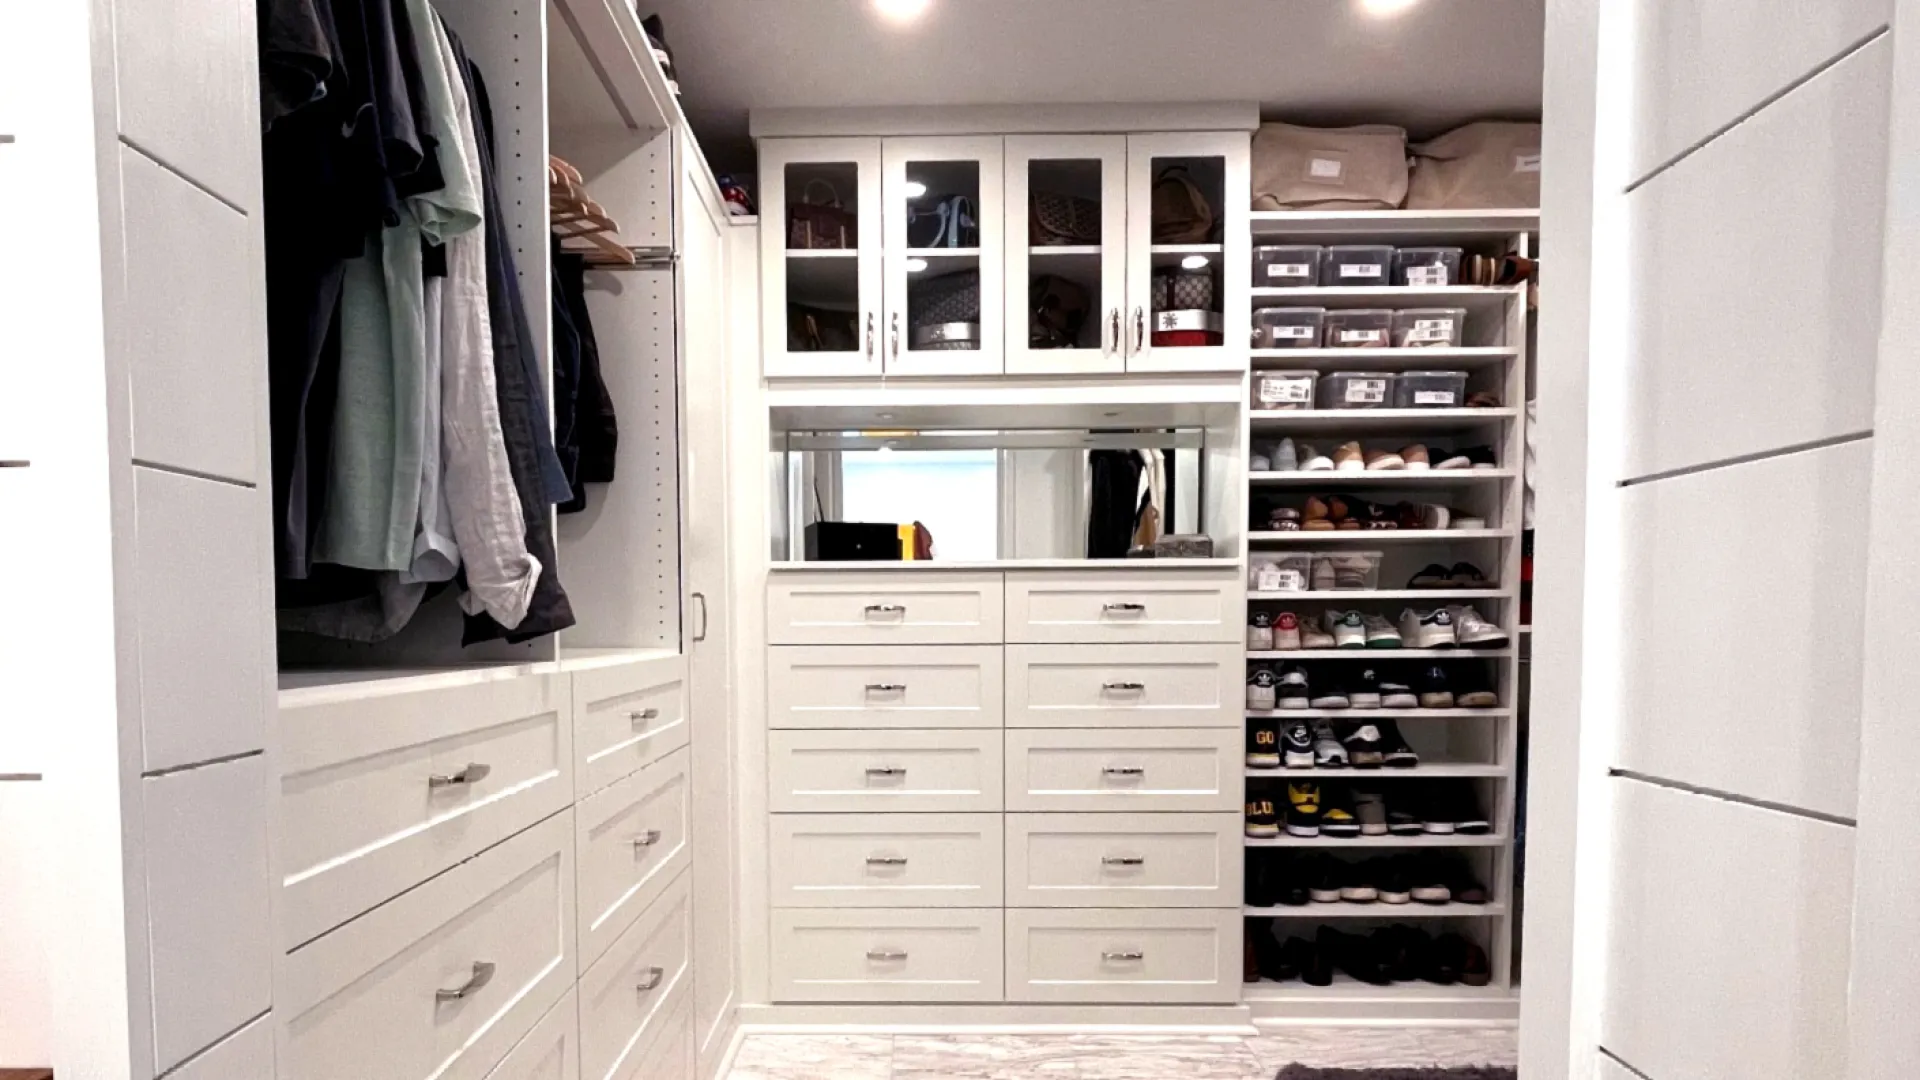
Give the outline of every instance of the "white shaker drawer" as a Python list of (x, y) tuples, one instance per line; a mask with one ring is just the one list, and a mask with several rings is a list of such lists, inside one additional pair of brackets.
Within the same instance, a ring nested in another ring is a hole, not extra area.
[(771, 868), (774, 907), (998, 907), (1002, 902), (1002, 815), (995, 814), (787, 815), (771, 816), (771, 840), (776, 856)]
[(997, 644), (1003, 639), (1003, 578), (998, 573), (896, 572), (773, 573), (769, 578), (767, 638), (770, 644)]
[(579, 792), (596, 792), (624, 776), (689, 744), (689, 728), (685, 694), (685, 657), (673, 656), (634, 663), (591, 667), (570, 672), (577, 761)]
[(690, 1000), (680, 1006), (660, 1023), (658, 1032), (651, 1035), (650, 1045), (642, 1052), (639, 1067), (630, 1074), (635, 1080), (693, 1080), (695, 1072), (693, 1006)]
[(1242, 731), (1225, 729), (1131, 730), (1057, 730), (1011, 729), (1006, 732), (1006, 809), (1010, 811), (1226, 811), (1242, 808), (1244, 737)]
[(566, 682), (559, 676), (519, 674), (472, 684), (372, 697), (337, 697), (280, 709), (280, 795), (276, 807), (278, 854), (284, 876), (277, 902), (283, 948), (292, 949), (565, 807), (573, 800), (571, 725), (567, 723)]
[(1003, 996), (1002, 962), (1003, 913), (996, 909), (864, 909), (860, 910), (786, 909), (772, 912), (771, 992), (776, 1002), (942, 1002), (1001, 1001)]
[(776, 731), (769, 733), (770, 809), (775, 812), (988, 812), (1002, 809), (1002, 732), (961, 729), (940, 731)]
[(580, 1080), (580, 1034), (577, 991), (571, 990), (552, 1008), (488, 1076), (486, 1080)]
[(683, 999), (691, 998), (691, 875), (684, 875), (580, 977), (583, 1080), (654, 1080), (643, 1070), (646, 1055)]
[(902, 646), (880, 648), (857, 646), (773, 646), (768, 649), (769, 728), (779, 729), (860, 728), (1000, 728), (1003, 714), (1003, 649), (1000, 645)]
[(646, 906), (662, 893), (689, 863), (689, 750), (681, 750), (580, 801), (575, 808), (577, 827), (579, 929), (582, 964), (592, 964)]
[(1137, 642), (1243, 642), (1245, 598), (1239, 571), (1229, 570), (1129, 571), (1108, 575), (1080, 571), (1008, 573), (1006, 581), (1006, 642), (1045, 644)]
[(348, 1076), (392, 1080), (480, 1080), (563, 995), (575, 979), (572, 820), (563, 812), (287, 956), (276, 984), (274, 1016), (281, 1021), (278, 1061), (281, 1080), (339, 1080)]
[(1009, 1002), (1186, 1004), (1235, 1002), (1239, 999), (1242, 968), (1239, 910), (1187, 910), (1017, 909), (1006, 912), (1006, 997)]
[(1117, 645), (1007, 645), (1006, 724), (1010, 727), (1084, 728), (1141, 727), (1241, 727), (1244, 723), (1245, 646), (1206, 644)]
[(1005, 818), (1007, 905), (1021, 907), (1190, 907), (1239, 908), (1242, 903), (1243, 842), (1242, 815), (1235, 813), (1185, 814), (1116, 814), (1010, 814)]

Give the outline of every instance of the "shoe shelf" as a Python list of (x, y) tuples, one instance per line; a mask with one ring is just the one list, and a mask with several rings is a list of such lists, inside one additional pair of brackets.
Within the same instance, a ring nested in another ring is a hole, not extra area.
[(1243, 916), (1311, 920), (1346, 918), (1368, 918), (1386, 921), (1399, 921), (1417, 918), (1463, 918), (1500, 916), (1506, 913), (1505, 905), (1494, 903), (1476, 905), (1459, 903), (1429, 904), (1415, 902), (1404, 904), (1390, 904), (1379, 901), (1360, 903), (1342, 901), (1329, 903), (1313, 903), (1305, 906), (1243, 907)]
[(1250, 779), (1288, 780), (1306, 778), (1341, 780), (1363, 785), (1374, 780), (1482, 778), (1505, 778), (1508, 774), (1507, 767), (1495, 764), (1471, 763), (1423, 763), (1412, 767), (1356, 768), (1352, 767), (1332, 768), (1263, 768), (1244, 766), (1244, 775)]
[(1325, 244), (1349, 244), (1378, 241), (1410, 246), (1481, 244), (1507, 241), (1516, 235), (1539, 230), (1540, 212), (1537, 208), (1497, 208), (1485, 209), (1298, 210), (1256, 210), (1249, 213), (1250, 231), (1258, 244), (1272, 244), (1310, 241)]
[[(1460, 648), (1438, 649), (1405, 649), (1372, 648), (1269, 650), (1248, 650), (1246, 656), (1250, 660), (1361, 660), (1484, 658), (1510, 657), (1515, 654), (1510, 647), (1489, 649)], [(1298, 715), (1304, 710), (1281, 710), (1277, 715)], [(1362, 713), (1377, 713), (1381, 710), (1350, 710)]]
[[(1296, 980), (1281, 983), (1265, 981), (1255, 984), (1244, 984), (1243, 1000), (1250, 1002), (1274, 1002), (1297, 1003), (1349, 1001), (1357, 1003), (1369, 999), (1389, 1000), (1402, 1006), (1425, 1000), (1440, 1004), (1464, 999), (1491, 1001), (1508, 1000), (1517, 994), (1517, 989), (1494, 985), (1475, 987), (1459, 984), (1445, 985), (1420, 981), (1401, 982), (1385, 986), (1364, 983), (1344, 973), (1336, 973), (1330, 986), (1318, 987)], [(1418, 1020), (1432, 1018), (1416, 1013), (1410, 1018)]]
[(1247, 536), (1250, 542), (1301, 545), (1346, 542), (1409, 544), (1416, 543), (1437, 543), (1497, 539), (1514, 539), (1518, 530), (1507, 528), (1481, 529), (1409, 530), (1390, 529), (1372, 530), (1272, 531), (1250, 531)]
[(1502, 834), (1469, 835), (1457, 834), (1425, 834), (1418, 836), (1299, 837), (1283, 834), (1279, 837), (1266, 839), (1244, 838), (1246, 847), (1363, 848), (1395, 849), (1400, 848), (1463, 848), (1504, 847), (1509, 839)]
[(1513, 598), (1515, 592), (1505, 589), (1414, 589), (1410, 590), (1332, 590), (1283, 592), (1250, 590), (1246, 597), (1251, 601), (1268, 601), (1302, 603), (1365, 603), (1375, 601), (1501, 600)]
[(1458, 708), (1442, 709), (1415, 708), (1411, 709), (1388, 708), (1378, 709), (1306, 709), (1244, 710), (1248, 718), (1314, 719), (1352, 719), (1356, 717), (1403, 720), (1443, 720), (1485, 718), (1502, 719), (1512, 715), (1512, 710), (1505, 707), (1483, 709)]
[(1478, 408), (1348, 409), (1279, 410), (1249, 413), (1251, 429), (1258, 433), (1333, 434), (1351, 438), (1366, 432), (1387, 429), (1399, 432), (1426, 432), (1455, 431), (1513, 420), (1519, 416), (1518, 409), (1503, 406)]
[(1258, 306), (1324, 306), (1387, 307), (1399, 309), (1429, 306), (1459, 306), (1474, 310), (1499, 309), (1524, 296), (1522, 288), (1507, 286), (1460, 286), (1426, 287), (1394, 286), (1341, 287), (1335, 286), (1252, 288), (1249, 293)]
[(1438, 369), (1476, 369), (1495, 366), (1519, 354), (1517, 349), (1504, 346), (1487, 347), (1258, 349), (1249, 350), (1254, 370), (1282, 370), (1301, 369), (1321, 371), (1363, 369), (1371, 370)]
[(1519, 475), (1514, 469), (1499, 469), (1395, 470), (1349, 471), (1329, 470), (1305, 471), (1262, 471), (1249, 473), (1249, 482), (1257, 486), (1310, 487), (1328, 489), (1364, 486), (1373, 487), (1457, 487), (1479, 482), (1512, 480)]

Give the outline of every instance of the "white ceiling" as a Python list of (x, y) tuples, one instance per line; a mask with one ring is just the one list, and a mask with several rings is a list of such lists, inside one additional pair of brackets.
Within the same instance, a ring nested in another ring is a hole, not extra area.
[(1260, 101), (1265, 116), (1326, 123), (1378, 120), (1403, 123), (1420, 136), (1472, 117), (1531, 118), (1539, 116), (1544, 0), (1428, 0), (1385, 20), (1364, 14), (1358, 0), (934, 0), (927, 14), (907, 28), (894, 27), (873, 14), (869, 0), (637, 0), (641, 13), (661, 12), (694, 127), (716, 168), (745, 168), (752, 160), (746, 137), (747, 110), (758, 107)]

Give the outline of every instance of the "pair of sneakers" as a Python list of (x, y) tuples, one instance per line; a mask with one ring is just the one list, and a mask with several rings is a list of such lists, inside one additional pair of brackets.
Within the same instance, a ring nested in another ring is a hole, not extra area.
[(1328, 719), (1282, 721), (1271, 716), (1252, 720), (1248, 726), (1246, 764), (1253, 769), (1413, 768), (1420, 760), (1391, 719), (1343, 724), (1338, 728)]
[(1245, 835), (1254, 839), (1272, 839), (1279, 836), (1283, 826), (1288, 836), (1313, 837), (1321, 835), (1320, 789), (1318, 784), (1304, 781), (1287, 784), (1284, 806), (1278, 806), (1271, 792), (1248, 792), (1245, 813)]
[[(1323, 637), (1332, 639), (1332, 648), (1347, 649), (1377, 648), (1386, 649), (1398, 649), (1403, 647), (1403, 634), (1382, 616), (1357, 610), (1328, 610), (1322, 613)], [(1324, 645), (1306, 645), (1303, 636), (1303, 648), (1328, 647)]]
[(1484, 618), (1471, 605), (1451, 605), (1427, 610), (1406, 609), (1401, 613), (1398, 639), (1405, 642), (1407, 647), (1422, 649), (1452, 648), (1456, 646), (1494, 648), (1506, 647), (1510, 639), (1503, 629)]

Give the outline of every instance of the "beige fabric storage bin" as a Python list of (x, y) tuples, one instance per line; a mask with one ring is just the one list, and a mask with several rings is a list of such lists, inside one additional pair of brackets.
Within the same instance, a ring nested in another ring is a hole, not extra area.
[(1356, 209), (1398, 209), (1408, 193), (1407, 136), (1403, 128), (1386, 125), (1367, 125), (1334, 129), (1318, 129), (1279, 123), (1262, 124), (1253, 137), (1251, 154), (1252, 210)]
[(1488, 121), (1469, 124), (1412, 147), (1414, 161), (1406, 202), (1408, 209), (1480, 209), (1537, 208), (1540, 203), (1541, 131), (1539, 124)]

